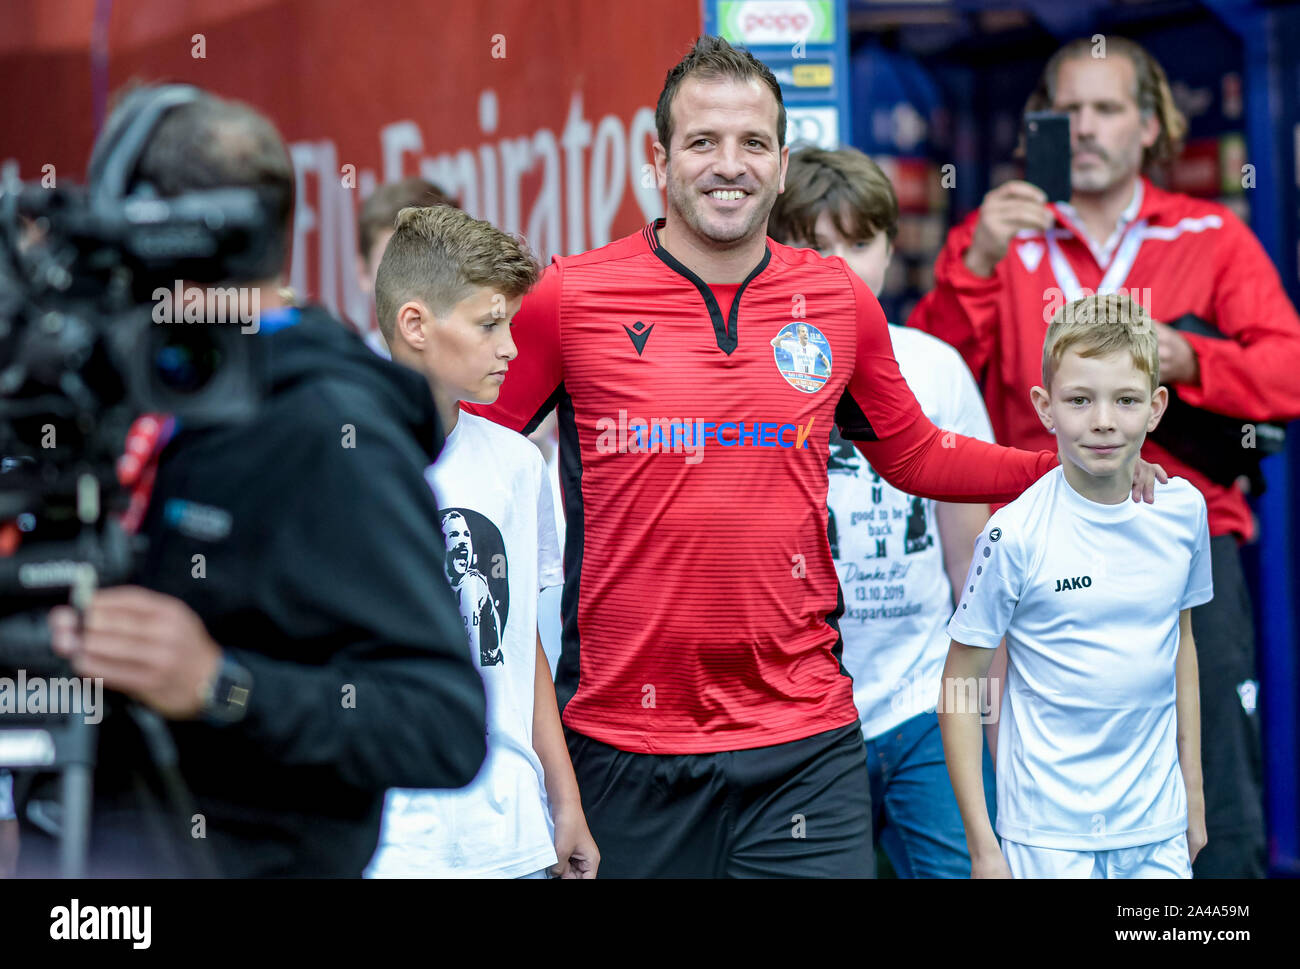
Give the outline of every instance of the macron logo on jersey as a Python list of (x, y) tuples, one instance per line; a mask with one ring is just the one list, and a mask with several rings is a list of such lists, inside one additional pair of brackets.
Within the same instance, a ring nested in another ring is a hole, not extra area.
[(629, 418), (626, 410), (620, 408), (617, 419), (605, 417), (596, 421), (594, 427), (597, 432), (596, 449), (598, 453), (683, 453), (689, 465), (702, 461), (704, 447), (712, 442), (714, 446), (776, 448), (801, 450), (809, 448), (808, 438), (815, 422), (815, 416), (805, 424), (741, 420), (719, 422), (685, 418)]
[(637, 321), (634, 326), (630, 327), (624, 324), (624, 328), (631, 340), (639, 356), (641, 356), (646, 343), (653, 329), (654, 324), (647, 325), (641, 321)]

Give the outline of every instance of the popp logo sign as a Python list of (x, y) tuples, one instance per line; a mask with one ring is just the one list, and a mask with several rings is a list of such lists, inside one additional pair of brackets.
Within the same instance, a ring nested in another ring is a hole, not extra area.
[(720, 17), (724, 35), (728, 40), (746, 45), (761, 44), (788, 44), (803, 40), (821, 44), (830, 41), (831, 3), (827, 0), (739, 0), (735, 2), (721, 4)]

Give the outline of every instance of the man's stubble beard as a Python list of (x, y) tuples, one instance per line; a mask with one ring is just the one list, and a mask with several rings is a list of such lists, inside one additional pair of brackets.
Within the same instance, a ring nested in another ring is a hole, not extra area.
[(754, 202), (752, 214), (745, 222), (719, 236), (707, 226), (703, 210), (706, 203), (703, 196), (694, 190), (694, 186), (681, 186), (673, 179), (670, 166), (667, 184), (667, 200), (670, 211), (697, 235), (725, 247), (731, 246), (749, 240), (756, 234), (761, 235), (766, 233), (767, 222), (777, 194), (774, 188), (760, 186), (758, 191), (750, 194)]

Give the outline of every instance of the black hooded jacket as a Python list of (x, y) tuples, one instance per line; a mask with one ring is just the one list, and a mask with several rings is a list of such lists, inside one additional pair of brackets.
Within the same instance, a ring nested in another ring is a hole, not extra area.
[[(484, 689), (466, 648), (463, 621), (442, 573), (443, 540), (434, 496), (422, 475), (443, 442), (428, 384), (417, 373), (380, 359), (320, 309), (305, 308), (296, 326), (245, 338), (263, 340), (271, 391), (251, 424), (180, 430), (163, 452), (142, 533), (149, 541), (135, 582), (187, 602), (217, 642), (252, 673), (254, 683), (244, 720), (219, 727), (200, 721), (170, 722), (181, 777), (193, 798), (195, 815), (182, 818), (171, 804), (169, 831), (182, 845), (160, 853), (157, 827), (140, 826), (138, 810), (148, 754), (124, 709), (111, 707), (101, 734), (92, 871), (197, 872), (192, 840), (206, 845), (219, 873), (228, 876), (358, 876), (376, 847), (383, 794), (388, 787), (460, 787), (472, 781), (486, 754)], [(149, 780), (144, 788), (160, 798), (164, 788)]]

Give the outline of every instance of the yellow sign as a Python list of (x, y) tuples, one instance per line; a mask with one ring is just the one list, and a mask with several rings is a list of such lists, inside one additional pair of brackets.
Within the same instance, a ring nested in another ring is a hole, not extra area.
[(798, 87), (831, 87), (833, 76), (832, 64), (825, 63), (823, 64), (810, 64), (794, 65), (792, 72), (794, 85)]

